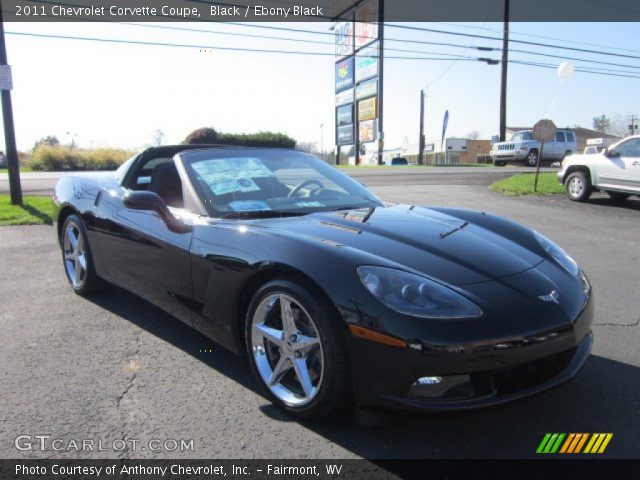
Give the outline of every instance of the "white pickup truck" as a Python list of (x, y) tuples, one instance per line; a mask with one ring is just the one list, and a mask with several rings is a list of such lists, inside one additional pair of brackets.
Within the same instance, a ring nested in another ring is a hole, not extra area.
[(631, 194), (640, 195), (640, 135), (627, 137), (598, 153), (566, 156), (562, 163), (561, 169), (557, 175), (558, 181), (563, 184), (567, 196), (574, 201), (586, 201), (593, 191), (605, 190), (613, 200), (621, 201), (626, 200)]

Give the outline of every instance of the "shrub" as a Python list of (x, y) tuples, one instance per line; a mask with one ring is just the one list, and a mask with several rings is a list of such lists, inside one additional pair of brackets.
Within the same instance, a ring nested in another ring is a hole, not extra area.
[(228, 145), (232, 145), (258, 147), (268, 147), (291, 148), (296, 148), (296, 140), (284, 134), (277, 132), (261, 132), (246, 134), (220, 133), (218, 136), (218, 140), (216, 143)]
[(108, 148), (88, 149), (71, 149), (67, 147), (42, 145), (33, 151), (31, 157), (26, 163), (32, 170), (47, 171), (82, 170), (110, 170), (115, 169), (131, 156), (133, 153), (125, 150)]
[(268, 147), (295, 148), (296, 140), (284, 134), (276, 132), (263, 131), (249, 134), (242, 134), (217, 132), (212, 128), (205, 127), (195, 130), (188, 135), (183, 142), (185, 144), (213, 144), (258, 147)]
[(190, 133), (185, 139), (182, 143), (189, 144), (212, 144), (217, 143), (216, 141), (218, 136), (217, 132), (213, 128), (206, 127), (200, 128)]

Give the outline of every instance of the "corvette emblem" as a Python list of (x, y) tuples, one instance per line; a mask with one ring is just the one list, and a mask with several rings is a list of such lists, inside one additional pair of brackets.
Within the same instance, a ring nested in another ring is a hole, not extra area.
[(557, 304), (559, 304), (559, 293), (557, 290), (553, 290), (548, 294), (539, 296), (538, 298), (546, 302), (553, 302)]

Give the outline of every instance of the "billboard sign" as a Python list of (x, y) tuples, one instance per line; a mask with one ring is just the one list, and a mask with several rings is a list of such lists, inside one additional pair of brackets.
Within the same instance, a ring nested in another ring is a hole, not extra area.
[(337, 108), (337, 124), (339, 127), (353, 124), (353, 104), (347, 104)]
[(335, 89), (337, 93), (348, 88), (352, 87), (354, 83), (354, 60), (353, 56), (343, 60), (336, 63), (335, 68)]
[(356, 99), (358, 100), (372, 96), (375, 96), (377, 93), (377, 86), (378, 82), (376, 78), (371, 80), (367, 81), (357, 85), (356, 88)]
[(361, 122), (377, 118), (377, 97), (372, 97), (358, 102), (358, 120)]
[(336, 106), (340, 106), (345, 104), (354, 102), (354, 88), (349, 88), (351, 89), (344, 90), (340, 92), (335, 95), (335, 102)]
[(346, 125), (337, 128), (337, 145), (348, 145), (352, 144), (354, 140), (353, 137), (353, 125)]
[(368, 120), (366, 121), (359, 122), (359, 141), (364, 143), (365, 142), (371, 142), (376, 140), (377, 132), (377, 120)]
[(368, 0), (356, 9), (355, 16), (356, 21), (355, 26), (355, 46), (356, 50), (376, 40), (378, 36), (378, 24), (379, 0)]
[(374, 77), (378, 75), (379, 48), (379, 44), (377, 41), (376, 43), (364, 48), (356, 54), (355, 65), (355, 80), (358, 82)]
[(335, 28), (335, 55), (340, 59), (353, 54), (354, 52), (353, 22), (339, 22)]

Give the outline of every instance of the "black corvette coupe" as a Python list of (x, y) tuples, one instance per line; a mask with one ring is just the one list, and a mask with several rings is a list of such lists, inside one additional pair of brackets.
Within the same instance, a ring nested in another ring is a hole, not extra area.
[(116, 172), (75, 174), (60, 179), (53, 198), (60, 207), (58, 232), (65, 272), (73, 290), (87, 295), (107, 280), (159, 306), (232, 351), (247, 355), (257, 380), (274, 403), (299, 418), (319, 417), (348, 405), (433, 411), (475, 408), (506, 402), (556, 386), (574, 377), (591, 352), (592, 290), (583, 272), (563, 250), (542, 235), (510, 221), (486, 213), (457, 209), (386, 204), (351, 178), (313, 156), (293, 150), (237, 147), (180, 145), (150, 148), (123, 164)]

